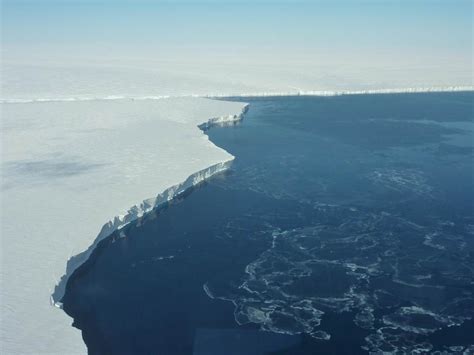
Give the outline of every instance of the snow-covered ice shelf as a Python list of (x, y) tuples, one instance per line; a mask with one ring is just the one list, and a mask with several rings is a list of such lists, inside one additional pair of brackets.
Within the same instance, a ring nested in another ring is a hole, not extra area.
[[(119, 228), (193, 185), (226, 168), (233, 156), (214, 145), (197, 126), (209, 121), (216, 122), (238, 119), (246, 104), (198, 98), (171, 98), (164, 100), (150, 100), (144, 101), (120, 100), (2, 104), (2, 188), (1, 192), (2, 212), (1, 241), (1, 354), (73, 354), (86, 352), (80, 332), (71, 326), (71, 319), (63, 312), (52, 307), (50, 300), (58, 301), (62, 296), (66, 279), (90, 254), (97, 242)], [(66, 261), (74, 256), (69, 262), (66, 275)], [(55, 291), (55, 286), (62, 277), (62, 281)]]
[[(227, 93), (193, 94), (184, 94), (169, 96), (170, 95), (148, 96), (120, 95), (98, 96), (74, 96), (52, 97), (30, 98), (0, 98), (0, 103), (24, 103), (47, 102), (60, 102), (91, 101), (130, 100), (144, 101), (145, 100), (157, 100), (173, 98), (187, 98), (191, 97), (196, 98), (214, 98), (237, 97), (269, 97), (292, 96), (319, 96), (323, 97), (349, 95), (382, 94), (422, 93), (451, 92), (474, 91), (474, 86), (437, 86), (435, 87), (417, 87), (397, 88), (379, 89), (357, 90), (313, 90), (307, 91), (301, 90), (279, 91), (266, 91), (238, 93), (232, 92)], [(223, 117), (219, 120), (224, 120), (227, 118)]]
[(302, 95), (338, 95), (346, 93), (380, 93), (473, 90), (471, 66), (452, 60), (448, 66), (406, 66), (399, 63), (396, 69), (387, 70), (386, 66), (375, 67), (371, 65), (363, 68), (356, 65), (341, 65), (334, 63), (329, 66), (320, 66), (312, 62), (306, 65), (270, 65), (267, 61), (237, 65), (230, 63), (202, 63), (198, 65), (192, 60), (185, 63), (153, 62), (144, 61), (107, 62), (103, 64), (83, 63), (69, 57), (67, 61), (58, 59), (26, 60), (24, 56), (15, 56), (7, 52), (2, 65), (2, 91), (0, 99), (4, 102), (99, 100), (111, 100), (127, 98), (142, 99), (156, 99), (174, 97)]

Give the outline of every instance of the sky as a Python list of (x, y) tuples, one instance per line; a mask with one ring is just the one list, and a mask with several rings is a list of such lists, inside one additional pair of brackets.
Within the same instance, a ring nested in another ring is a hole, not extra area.
[[(74, 62), (112, 64), (119, 61), (123, 65), (148, 61), (175, 63), (205, 63), (208, 71), (223, 65), (239, 68), (259, 65), (263, 67), (302, 67), (298, 75), (303, 77), (305, 72), (317, 70), (319, 76), (345, 68), (344, 76), (349, 82), (352, 76), (371, 76), (371, 82), (379, 78), (382, 69), (385, 83), (400, 75), (389, 72), (405, 67), (403, 74), (408, 79), (412, 74), (420, 82), (430, 83), (430, 78), (440, 75), (433, 83), (467, 83), (472, 80), (472, 24), (473, 12), (471, 0), (279, 0), (232, 0), (176, 0), (170, 1), (132, 0), (4, 0), (2, 11), (2, 56), (4, 63), (10, 63), (47, 61), (66, 64)], [(222, 73), (230, 73), (228, 68)]]
[(146, 53), (156, 50), (176, 49), (193, 51), (197, 49), (215, 52), (239, 50), (257, 53), (262, 51), (283, 52), (293, 51), (293, 55), (310, 55), (316, 52), (334, 52), (335, 56), (366, 51), (413, 54), (420, 53), (443, 55), (467, 56), (472, 50), (472, 2), (461, 0), (438, 0), (332, 1), (273, 1), (269, 0), (251, 1), (192, 1), (70, 0), (57, 1), (31, 0), (5, 0), (2, 13), (3, 49), (27, 46), (41, 47), (58, 46), (69, 47), (73, 44), (93, 53), (108, 48), (118, 52), (131, 50)]

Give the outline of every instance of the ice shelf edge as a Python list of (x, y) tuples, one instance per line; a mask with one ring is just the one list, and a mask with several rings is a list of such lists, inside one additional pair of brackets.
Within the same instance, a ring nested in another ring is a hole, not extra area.
[(354, 90), (297, 90), (282, 92), (284, 91), (252, 92), (245, 93), (239, 92), (197, 94), (167, 95), (154, 95), (144, 96), (122, 95), (94, 96), (47, 97), (39, 98), (0, 98), (0, 104), (31, 103), (54, 102), (94, 101), (125, 100), (158, 100), (174, 98), (184, 98), (188, 97), (199, 98), (213, 98), (236, 97), (269, 97), (292, 96), (323, 96), (363, 95), (370, 94), (393, 94), (416, 93), (469, 92), (474, 91), (474, 86), (436, 86), (434, 87), (415, 87), (380, 89)]
[[(198, 171), (191, 175), (184, 181), (166, 189), (155, 197), (147, 199), (138, 204), (131, 207), (125, 215), (116, 216), (103, 225), (99, 233), (92, 244), (84, 251), (71, 257), (67, 262), (66, 271), (55, 286), (50, 298), (51, 304), (56, 307), (62, 309), (62, 299), (65, 293), (67, 283), (71, 275), (83, 264), (87, 261), (92, 253), (101, 241), (107, 238), (114, 232), (135, 221), (149, 212), (169, 202), (178, 196), (202, 182), (228, 169), (236, 157), (232, 156), (227, 160), (220, 162)], [(197, 126), (198, 129), (206, 130), (215, 125), (229, 125), (241, 121), (249, 106), (247, 103), (238, 114), (210, 118), (207, 122)]]

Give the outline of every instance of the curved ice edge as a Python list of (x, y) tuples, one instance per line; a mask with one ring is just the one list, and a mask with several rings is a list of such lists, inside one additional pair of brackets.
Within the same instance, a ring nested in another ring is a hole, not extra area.
[[(135, 221), (149, 212), (167, 203), (176, 197), (186, 192), (190, 189), (213, 176), (222, 172), (228, 169), (235, 158), (232, 154), (230, 159), (210, 166), (191, 175), (184, 181), (168, 188), (155, 197), (147, 199), (138, 204), (131, 207), (125, 215), (116, 216), (105, 224), (92, 244), (85, 251), (73, 256), (67, 261), (66, 272), (56, 285), (50, 297), (51, 304), (58, 308), (62, 308), (62, 304), (61, 300), (64, 296), (67, 283), (70, 277), (80, 266), (86, 262), (99, 243), (108, 237), (114, 232)], [(198, 126), (200, 128), (204, 130), (216, 125), (225, 125), (235, 123), (243, 119), (243, 115), (247, 112), (249, 106), (247, 103), (242, 109), (240, 114), (211, 118), (206, 122)]]
[(456, 92), (467, 92), (474, 91), (474, 86), (441, 86), (439, 87), (421, 87), (403, 88), (381, 89), (357, 90), (327, 90), (299, 91), (277, 92), (279, 91), (271, 92), (227, 93), (193, 94), (171, 95), (159, 95), (143, 96), (121, 95), (97, 96), (55, 97), (49, 97), (30, 99), (24, 98), (0, 98), (0, 104), (15, 103), (29, 103), (52, 102), (96, 101), (119, 100), (157, 100), (175, 98), (212, 98), (235, 97), (268, 97), (291, 96), (332, 96), (353, 95), (376, 94), (391, 94), (414, 93)]

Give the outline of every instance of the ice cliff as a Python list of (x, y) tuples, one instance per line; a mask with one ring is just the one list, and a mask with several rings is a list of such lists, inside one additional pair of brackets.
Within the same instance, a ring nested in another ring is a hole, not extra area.
[[(144, 101), (151, 100), (160, 100), (174, 98), (214, 98), (237, 97), (258, 97), (303, 96), (321, 96), (325, 97), (330, 96), (377, 94), (427, 93), (442, 92), (451, 92), (474, 91), (474, 86), (465, 85), (463, 86), (443, 86), (421, 87), (384, 88), (376, 89), (358, 89), (336, 90), (294, 90), (282, 91), (278, 90), (264, 91), (228, 91), (213, 93), (196, 93), (168, 95), (149, 95), (145, 96), (133, 95), (109, 95), (105, 96), (95, 95), (69, 96), (57, 97), (46, 96), (37, 98), (19, 97), (8, 97), (0, 98), (0, 103), (27, 103), (54, 102), (99, 101), (128, 100)], [(223, 120), (232, 119), (230, 114), (228, 117), (216, 118), (218, 120)]]
[[(181, 195), (189, 189), (195, 186), (216, 174), (220, 173), (228, 169), (234, 158), (232, 155), (227, 160), (217, 163), (193, 173), (184, 181), (166, 189), (155, 197), (146, 199), (139, 204), (132, 206), (125, 215), (119, 215), (114, 217), (103, 226), (100, 232), (92, 244), (84, 251), (70, 258), (67, 263), (66, 272), (56, 286), (51, 298), (51, 302), (56, 306), (62, 308), (61, 300), (64, 294), (68, 279), (78, 267), (82, 265), (89, 257), (100, 242), (115, 231), (120, 229), (151, 211), (170, 201), (177, 196)], [(247, 111), (249, 106), (245, 104), (240, 113), (220, 116), (209, 119), (204, 123), (197, 126), (204, 130), (216, 125), (230, 125), (242, 120), (243, 116)]]
[(116, 216), (111, 220), (105, 224), (91, 246), (85, 251), (70, 258), (67, 263), (66, 272), (56, 286), (51, 298), (52, 303), (57, 307), (62, 308), (61, 300), (64, 294), (68, 279), (78, 267), (79, 267), (87, 260), (99, 243), (101, 241), (112, 234), (115, 231), (120, 229), (151, 211), (170, 201), (177, 196), (181, 195), (189, 189), (195, 186), (216, 174), (223, 172), (229, 167), (234, 158), (232, 156), (229, 160), (215, 164), (207, 168), (201, 170), (191, 175), (183, 182), (170, 187), (155, 197), (145, 200), (141, 203), (131, 207), (125, 215)]

